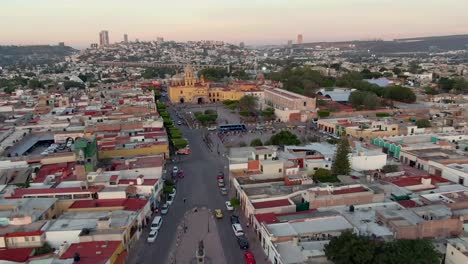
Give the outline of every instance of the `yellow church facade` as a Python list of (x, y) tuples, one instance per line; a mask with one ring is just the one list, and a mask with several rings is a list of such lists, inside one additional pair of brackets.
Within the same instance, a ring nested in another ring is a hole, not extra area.
[(204, 81), (203, 76), (200, 80), (194, 76), (193, 70), (189, 65), (184, 72), (184, 81), (174, 83), (168, 88), (168, 93), (171, 103), (177, 104), (181, 104), (185, 103), (190, 104), (199, 104), (215, 102), (221, 102), (227, 100), (240, 100), (245, 94), (244, 89), (237, 89), (234, 87), (228, 87), (216, 86), (210, 87), (210, 84)]

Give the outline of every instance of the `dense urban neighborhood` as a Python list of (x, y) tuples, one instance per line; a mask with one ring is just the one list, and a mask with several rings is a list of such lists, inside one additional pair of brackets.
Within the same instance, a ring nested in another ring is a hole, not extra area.
[(468, 264), (468, 37), (455, 36), (405, 40), (304, 43), (302, 35), (284, 45), (252, 46), (215, 41), (175, 42), (159, 37), (154, 41), (129, 40), (127, 34), (119, 43), (109, 43), (109, 31), (101, 31), (99, 41), (80, 51), (61, 44), (57, 46), (0, 46), (0, 263), (56, 264), (87, 263), (217, 263), (261, 263), (284, 264), (313, 263), (427, 263)]

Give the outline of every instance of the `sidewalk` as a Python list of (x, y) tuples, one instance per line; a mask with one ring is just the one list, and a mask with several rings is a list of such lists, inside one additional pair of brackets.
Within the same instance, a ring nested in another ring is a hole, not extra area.
[(248, 250), (254, 254), (256, 262), (256, 264), (269, 264), (266, 259), (266, 256), (261, 246), (261, 244), (258, 238), (258, 235), (256, 235), (254, 230), (252, 226), (247, 227), (246, 225), (247, 221), (248, 223), (247, 218), (246, 219), (242, 213), (240, 217), (240, 218), (243, 225), (244, 233), (247, 238), (248, 238), (250, 247)]
[(225, 257), (212, 211), (203, 207), (196, 210), (198, 211), (193, 210), (188, 212), (185, 216), (185, 222), (187, 229), (186, 233), (183, 232), (184, 226), (183, 222), (177, 229), (177, 235), (175, 247), (169, 259), (169, 263), (185, 263), (189, 264), (196, 263), (195, 253), (198, 248), (198, 244), (200, 240), (203, 240), (205, 251), (205, 264), (220, 264), (225, 263)]

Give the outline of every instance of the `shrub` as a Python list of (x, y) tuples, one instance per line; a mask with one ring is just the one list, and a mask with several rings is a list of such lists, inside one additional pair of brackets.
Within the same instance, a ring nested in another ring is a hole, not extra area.
[(398, 172), (399, 170), (399, 166), (397, 165), (386, 165), (382, 167), (381, 171), (385, 173), (387, 173)]
[(376, 115), (376, 117), (386, 117), (390, 116), (390, 114), (385, 112), (377, 112)]
[(260, 138), (255, 138), (257, 139), (253, 139), (250, 144), (250, 146), (254, 147), (259, 146), (263, 146), (263, 142), (262, 141)]
[(330, 115), (330, 111), (326, 110), (320, 110), (316, 113), (320, 116), (318, 117), (328, 117)]

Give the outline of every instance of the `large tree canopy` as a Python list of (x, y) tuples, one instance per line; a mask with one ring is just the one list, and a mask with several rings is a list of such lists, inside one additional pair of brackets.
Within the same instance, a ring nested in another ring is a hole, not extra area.
[(343, 136), (340, 140), (337, 149), (334, 160), (332, 166), (332, 175), (347, 175), (350, 173), (351, 169), (349, 158), (348, 156), (350, 152), (350, 147), (349, 142), (346, 136)]
[(267, 143), (264, 144), (266, 145), (299, 145), (300, 143), (300, 141), (297, 136), (289, 131), (282, 131), (272, 136)]
[(439, 256), (430, 241), (426, 240), (398, 240), (390, 242), (375, 241), (367, 237), (359, 236), (348, 231), (342, 233), (339, 237), (332, 238), (329, 244), (325, 246), (325, 253), (328, 259), (332, 261), (336, 264), (372, 264), (376, 263), (383, 264), (398, 264), (402, 263), (421, 264), (436, 264), (440, 263)]

